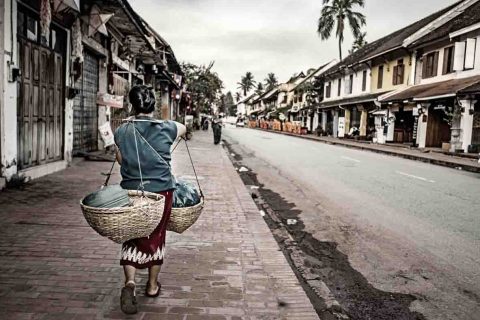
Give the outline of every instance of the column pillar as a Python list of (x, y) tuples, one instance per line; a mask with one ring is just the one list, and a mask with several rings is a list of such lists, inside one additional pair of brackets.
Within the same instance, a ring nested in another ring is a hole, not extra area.
[(461, 132), (461, 138), (462, 148), (464, 152), (468, 152), (468, 148), (472, 141), (473, 125), (473, 111), (471, 112), (474, 108), (474, 106), (477, 101), (475, 100), (460, 100), (461, 105), (464, 109), (461, 115), (461, 120), (460, 124)]
[(333, 137), (336, 138), (338, 137), (338, 126), (339, 112), (338, 110), (334, 110), (333, 113)]
[(430, 104), (431, 103), (424, 103), (418, 105), (419, 111), (418, 123), (417, 136), (417, 140), (418, 148), (425, 148), (426, 144), (427, 129), (428, 117), (428, 111)]
[(348, 134), (350, 129), (351, 115), (351, 110), (349, 109), (345, 109), (345, 134)]
[(327, 129), (327, 113), (326, 111), (322, 111), (322, 119), (321, 126), (323, 131), (325, 132)]
[(359, 129), (360, 133), (359, 133), (361, 137), (366, 137), (367, 133), (367, 123), (368, 113), (366, 110), (362, 110), (361, 113), (360, 123), (360, 127)]
[[(11, 80), (11, 69), (19, 67), (19, 61), (17, 61), (17, 13), (17, 1), (9, 0), (1, 1), (0, 8), (0, 30), (2, 42), (0, 46), (1, 53), (0, 58), (2, 65), (2, 71), (0, 74), (1, 89), (0, 94), (0, 150), (1, 154), (0, 169), (0, 175), (8, 180), (17, 173), (18, 152), (17, 147), (17, 82)], [(13, 40), (10, 36), (13, 28)], [(0, 188), (4, 184), (0, 180)], [(9, 14), (13, 11), (13, 17)]]

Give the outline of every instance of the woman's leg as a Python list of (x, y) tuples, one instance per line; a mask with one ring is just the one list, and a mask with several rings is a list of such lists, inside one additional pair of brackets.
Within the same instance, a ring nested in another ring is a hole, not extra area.
[(161, 265), (154, 265), (149, 268), (149, 278), (148, 282), (149, 286), (147, 288), (147, 292), (152, 295), (156, 294), (159, 289), (157, 284), (158, 280), (158, 276), (160, 272), (161, 268)]
[(136, 314), (138, 310), (137, 309), (137, 303), (135, 295), (135, 274), (136, 268), (132, 266), (128, 265), (124, 265), (125, 282), (125, 286), (122, 288), (121, 292), (120, 301), (121, 309), (124, 313), (129, 314)]
[(135, 276), (136, 268), (133, 266), (129, 265), (125, 265), (123, 266), (125, 277), (125, 284), (131, 283), (135, 284)]

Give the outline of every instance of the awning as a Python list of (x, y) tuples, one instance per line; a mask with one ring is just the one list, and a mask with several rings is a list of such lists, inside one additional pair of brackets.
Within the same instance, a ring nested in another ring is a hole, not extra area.
[(378, 93), (367, 94), (359, 96), (358, 96), (330, 101), (322, 102), (319, 107), (322, 108), (326, 108), (338, 106), (343, 106), (359, 104), (367, 102), (372, 102), (380, 96), (380, 95), (384, 95), (386, 92), (382, 92)]
[(380, 102), (384, 103), (387, 102), (402, 102), (406, 100), (411, 100), (420, 101), (441, 98), (452, 97), (461, 94), (468, 94), (475, 93), (480, 94), (480, 76), (475, 76), (466, 78), (449, 80), (445, 81), (421, 85), (417, 85), (397, 91), (390, 95), (381, 99)]
[(377, 110), (370, 113), (373, 115), (386, 116), (387, 114), (387, 110)]

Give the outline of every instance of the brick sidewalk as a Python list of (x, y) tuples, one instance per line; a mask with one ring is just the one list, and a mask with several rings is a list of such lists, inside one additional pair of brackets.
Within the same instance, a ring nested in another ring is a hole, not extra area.
[[(97, 235), (85, 222), (78, 204), (79, 199), (102, 184), (103, 178), (99, 173), (108, 171), (109, 163), (77, 161), (71, 168), (35, 181), (21, 189), (0, 191), (0, 319), (181, 319), (318, 319), (317, 315), (240, 179), (222, 147), (212, 145), (210, 134), (196, 132), (190, 146), (206, 197), (206, 207), (202, 216), (195, 226), (182, 235), (170, 234), (167, 241), (167, 255), (161, 275), (162, 293), (156, 300), (143, 297), (146, 273), (142, 271), (138, 277), (139, 314), (125, 317), (119, 309), (119, 293), (123, 279), (122, 270), (118, 263), (119, 246)], [(174, 154), (176, 176), (191, 179), (193, 175), (183, 145)]]
[(286, 135), (319, 142), (351, 148), (363, 150), (390, 155), (412, 160), (420, 161), (437, 165), (453, 168), (461, 168), (466, 171), (480, 173), (480, 164), (477, 159), (467, 158), (435, 152), (423, 152), (418, 149), (411, 149), (393, 146), (377, 144), (374, 144), (370, 142), (360, 142), (352, 140), (329, 137), (321, 137), (311, 134), (305, 135), (293, 134), (293, 133), (253, 128), (255, 130), (259, 130), (273, 133)]

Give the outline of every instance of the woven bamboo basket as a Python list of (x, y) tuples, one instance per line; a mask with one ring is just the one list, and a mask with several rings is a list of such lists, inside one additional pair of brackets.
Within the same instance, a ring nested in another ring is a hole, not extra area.
[(91, 227), (99, 234), (117, 243), (122, 243), (129, 240), (149, 236), (159, 224), (162, 218), (165, 204), (165, 199), (163, 195), (154, 193), (129, 190), (128, 193), (132, 205), (127, 207), (103, 208), (90, 207), (83, 204), (84, 198), (80, 203), (85, 218)]
[(189, 207), (177, 208), (172, 208), (170, 219), (167, 225), (167, 230), (175, 232), (181, 234), (194, 224), (198, 219), (203, 210), (204, 206), (204, 200), (201, 196), (201, 201), (197, 205)]

